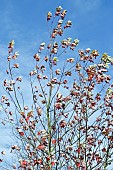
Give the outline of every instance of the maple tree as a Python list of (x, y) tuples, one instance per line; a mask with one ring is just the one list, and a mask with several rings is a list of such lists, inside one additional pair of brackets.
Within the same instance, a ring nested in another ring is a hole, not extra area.
[[(17, 158), (13, 165), (8, 165), (10, 169), (35, 170), (52, 170), (64, 169), (73, 170), (107, 170), (110, 164), (113, 164), (113, 156), (112, 158), (113, 150), (113, 87), (112, 78), (110, 75), (110, 69), (113, 63), (113, 58), (106, 53), (99, 55), (98, 50), (92, 50), (88, 48), (84, 50), (80, 49), (77, 56), (75, 51), (79, 41), (76, 37), (75, 39), (69, 38), (63, 39), (64, 32), (71, 27), (72, 23), (70, 20), (66, 21), (65, 17), (68, 11), (64, 10), (59, 6), (56, 10), (54, 15), (49, 11), (47, 15), (47, 21), (49, 29), (50, 40), (47, 44), (44, 42), (40, 44), (38, 51), (34, 56), (35, 67), (29, 74), (32, 96), (32, 102), (31, 106), (25, 104), (24, 94), (21, 90), (22, 76), (17, 77), (14, 75), (15, 69), (19, 69), (19, 64), (14, 61), (18, 59), (19, 53), (14, 51), (14, 39), (9, 43), (8, 50), (8, 55), (7, 59), (8, 63), (8, 68), (6, 72), (9, 78), (4, 80), (4, 89), (8, 95), (1, 96), (1, 105), (6, 114), (7, 118), (3, 121), (5, 125), (8, 120), (13, 129), (13, 134), (18, 142), (11, 146), (11, 154), (14, 154)], [(0, 166), (5, 168), (4, 159), (5, 151), (0, 152), (3, 156), (0, 160)], [(10, 111), (11, 108), (16, 111)]]

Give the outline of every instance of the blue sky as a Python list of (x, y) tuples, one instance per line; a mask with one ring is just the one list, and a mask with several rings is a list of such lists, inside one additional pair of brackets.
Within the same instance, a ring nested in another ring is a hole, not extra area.
[(98, 49), (100, 53), (106, 52), (113, 57), (113, 0), (54, 0), (8, 0), (0, 0), (0, 86), (1, 90), (0, 95), (1, 95), (3, 91), (1, 85), (2, 82), (5, 76), (5, 71), (7, 67), (6, 65), (7, 51), (7, 47), (10, 40), (15, 39), (15, 48), (20, 54), (19, 58), (22, 68), (20, 72), (25, 76), (25, 68), (27, 77), (27, 71), (30, 71), (31, 65), (30, 67), (32, 57), (37, 50), (40, 43), (47, 40), (48, 34), (47, 32), (46, 15), (48, 11), (54, 12), (56, 7), (61, 6), (68, 11), (67, 15), (67, 19), (71, 20), (73, 23), (71, 30), (67, 32), (66, 36), (72, 37), (76, 37), (80, 40), (79, 47), (80, 49), (84, 49), (88, 47), (92, 49)]
[[(49, 38), (47, 29), (46, 16), (47, 12), (50, 11), (53, 13), (55, 12), (55, 8), (60, 5), (68, 11), (66, 19), (73, 22), (72, 28), (67, 30), (64, 36), (65, 38), (70, 37), (74, 38), (78, 38), (80, 41), (78, 48), (80, 49), (84, 49), (88, 47), (92, 49), (98, 49), (100, 53), (106, 52), (113, 57), (113, 38), (112, 34), (113, 30), (113, 9), (112, 11), (113, 4), (112, 0), (106, 1), (108, 0), (48, 0), (32, 0), (34, 1), (28, 0), (20, 0), (22, 1), (14, 0), (9, 1), (5, 0), (0, 0), (0, 59), (1, 57), (0, 64), (0, 85), (6, 75), (5, 71), (7, 67), (6, 63), (7, 53), (7, 47), (10, 40), (15, 39), (15, 50), (20, 52), (20, 56), (19, 57), (20, 69), (18, 73), (26, 78), (28, 74), (34, 66), (33, 65), (33, 56), (37, 51), (38, 47), (41, 42), (48, 42), (48, 38)], [(2, 86), (1, 89), (2, 92)]]
[[(113, 4), (112, 0), (106, 1), (108, 0), (71, 0), (67, 1), (63, 0), (43, 0), (39, 1), (35, 0), (31, 1), (32, 0), (20, 0), (22, 1), (14, 0), (9, 1), (5, 0), (1, 0), (0, 3), (0, 46), (6, 47), (8, 43), (11, 39), (14, 39), (16, 43), (16, 48), (19, 49), (20, 53), (21, 54), (30, 51), (30, 54), (33, 54), (37, 50), (39, 42), (45, 41), (45, 35), (47, 34), (46, 19), (46, 13), (50, 10), (52, 13), (56, 7), (60, 5), (68, 11), (67, 18), (73, 21), (73, 26), (69, 35), (72, 36), (75, 34), (80, 40), (80, 44), (79, 47), (82, 48), (89, 46), (97, 49), (102, 52), (109, 52), (112, 56), (113, 50), (112, 46), (113, 42), (113, 38), (112, 34), (113, 28), (113, 9), (112, 11)], [(7, 51), (7, 49), (2, 50), (4, 51), (0, 50), (0, 56)], [(23, 57), (28, 57), (26, 53), (26, 56), (20, 56)]]
[(71, 30), (66, 33), (66, 37), (68, 36), (73, 38), (77, 37), (80, 40), (79, 47), (83, 49), (89, 47), (92, 49), (98, 49), (100, 53), (106, 52), (111, 56), (113, 53), (113, 38), (112, 34), (113, 28), (113, 9), (112, 11), (113, 4), (112, 0), (106, 1), (108, 0), (49, 0), (32, 0), (34, 1), (28, 0), (20, 0), (22, 1), (14, 0), (9, 1), (5, 0), (0, 0), (0, 58), (1, 56), (0, 68), (1, 76), (3, 77), (2, 72), (3, 74), (6, 67), (7, 47), (10, 40), (14, 39), (16, 44), (15, 43), (15, 47), (20, 53), (21, 66), (24, 67), (29, 68), (30, 66), (28, 63), (26, 67), (26, 65), (31, 59), (33, 55), (37, 50), (40, 43), (47, 40), (48, 35), (47, 28), (46, 19), (46, 15), (48, 11), (54, 12), (56, 7), (60, 5), (68, 11), (67, 16), (67, 20), (70, 19), (73, 23)]
[[(20, 58), (22, 62), (22, 67), (24, 67), (26, 62), (28, 63), (33, 55), (37, 50), (38, 46), (41, 42), (46, 41), (48, 36), (47, 29), (46, 19), (46, 15), (48, 11), (54, 12), (56, 7), (60, 5), (69, 12), (67, 14), (67, 19), (72, 20), (73, 24), (70, 32), (69, 30), (66, 36), (78, 37), (80, 41), (79, 48), (85, 48), (89, 47), (92, 49), (98, 49), (100, 53), (106, 52), (110, 54), (108, 55), (113, 55), (113, 38), (112, 34), (113, 28), (113, 9), (112, 11), (113, 4), (112, 0), (106, 1), (108, 0), (49, 0), (32, 0), (34, 1), (28, 0), (20, 0), (22, 1), (14, 0), (9, 1), (5, 0), (0, 0), (0, 55), (1, 59), (0, 66), (2, 74), (4, 69), (6, 68), (4, 59), (6, 59), (7, 55), (7, 45), (10, 40), (14, 39), (16, 44), (15, 47), (20, 53)], [(29, 66), (27, 64), (27, 69)]]

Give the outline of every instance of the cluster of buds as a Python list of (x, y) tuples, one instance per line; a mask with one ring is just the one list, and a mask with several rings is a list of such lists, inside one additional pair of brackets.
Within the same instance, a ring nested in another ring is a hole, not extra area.
[(49, 11), (47, 14), (47, 21), (49, 21), (51, 19), (52, 15), (53, 14)]
[(52, 84), (57, 84), (57, 78), (53, 78), (51, 81)]
[(36, 110), (38, 115), (41, 116), (42, 114), (42, 109), (39, 107), (37, 107)]
[(16, 81), (17, 81), (21, 82), (22, 81), (22, 77), (20, 76), (18, 77), (17, 77)]
[(53, 57), (52, 63), (53, 65), (57, 65), (58, 60), (59, 61), (57, 57)]
[(24, 133), (22, 129), (18, 128), (17, 129), (17, 130), (19, 134), (21, 137), (24, 136)]
[(55, 16), (56, 15), (57, 16), (61, 13), (62, 7), (60, 6), (56, 8)]
[(71, 76), (72, 74), (72, 72), (70, 71), (66, 71), (65, 74), (65, 76)]
[[(58, 93), (56, 96), (56, 101), (55, 106), (56, 110), (65, 109), (65, 103), (70, 100), (68, 97), (63, 97), (61, 93)], [(61, 115), (66, 116), (67, 114), (68, 113), (64, 114), (62, 113)], [(58, 115), (60, 116), (60, 114)]]
[(68, 22), (67, 20), (66, 26), (65, 24), (64, 29), (67, 28), (71, 27), (72, 23), (73, 22), (69, 20)]
[(65, 120), (63, 119), (59, 122), (59, 126), (62, 128), (64, 128), (67, 124)]
[(38, 53), (34, 55), (34, 59), (37, 61), (40, 61), (40, 57)]
[(104, 53), (102, 56), (101, 60), (106, 63), (109, 62), (109, 57), (107, 53)]
[(53, 45), (51, 52), (51, 53), (56, 54), (58, 49), (58, 43), (56, 41)]
[(70, 58), (65, 61), (72, 63), (74, 62), (74, 58)]
[(79, 41), (80, 40), (76, 39), (71, 43), (70, 48), (71, 50), (75, 50), (73, 49), (78, 45)]
[(57, 48), (58, 50), (58, 43), (56, 41), (53, 45), (53, 48)]
[(101, 61), (102, 59), (102, 63), (103, 62), (106, 64), (111, 64), (109, 63), (113, 64), (113, 59), (110, 55), (109, 57), (107, 53), (104, 53), (102, 56)]
[(62, 26), (63, 22), (63, 20), (58, 20), (57, 30), (57, 34), (61, 36), (62, 36), (63, 32)]
[[(17, 51), (13, 53), (14, 45), (15, 44), (14, 40), (13, 40), (9, 42), (9, 47), (8, 45), (9, 53), (9, 54), (7, 58), (7, 61), (10, 62), (12, 58), (13, 59), (16, 60), (19, 55), (19, 52)], [(19, 64), (18, 63), (14, 63), (12, 67), (13, 68), (10, 67), (9, 69), (16, 68), (19, 68)], [(6, 73), (9, 74), (9, 70), (6, 70)], [(10, 71), (11, 71), (11, 70), (10, 69)]]
[(57, 33), (58, 35), (62, 36), (63, 34), (63, 30), (60, 28)]
[(12, 41), (10, 41), (8, 46), (9, 50), (9, 54), (10, 53), (13, 51), (15, 42), (14, 41), (13, 39)]
[(55, 75), (60, 75), (60, 71), (61, 73), (60, 69), (56, 69), (55, 73), (57, 74)]
[(11, 56), (11, 54), (13, 51), (15, 42), (14, 41), (13, 39), (12, 41), (10, 41), (8, 46), (9, 52), (8, 50), (9, 54), (7, 58), (8, 62), (9, 61), (12, 59), (17, 59), (18, 55), (19, 57), (19, 52), (18, 51), (16, 52)]
[(79, 62), (78, 64), (77, 62), (76, 66), (76, 70), (79, 71), (80, 71), (82, 67)]
[(58, 20), (58, 25), (62, 25), (63, 21), (64, 20)]
[(37, 74), (37, 72), (38, 71), (34, 70), (30, 72), (29, 75), (32, 76)]
[[(59, 16), (60, 14), (61, 19), (58, 20), (58, 22), (57, 26), (53, 31), (51, 37), (54, 38), (58, 35), (62, 36), (63, 32), (62, 26), (64, 18), (65, 18), (67, 11), (65, 10), (62, 11), (62, 7), (60, 6), (56, 8), (55, 16)], [(47, 21), (49, 21), (50, 20), (52, 16), (51, 12), (48, 12), (47, 17)], [(65, 28), (72, 26), (71, 25), (71, 21), (68, 21), (66, 24)]]
[(16, 62), (13, 66), (13, 68), (19, 68), (19, 64), (17, 63)]
[(27, 114), (28, 119), (29, 118), (34, 116), (33, 111), (32, 109), (31, 112), (30, 110)]
[(85, 50), (85, 53), (89, 53), (91, 50), (92, 49), (88, 48)]
[(71, 43), (71, 38), (66, 39), (62, 40), (61, 45), (62, 43), (62, 48), (64, 48), (68, 47)]
[(40, 74), (38, 74), (37, 77), (38, 80), (41, 80), (42, 79), (42, 75)]
[(26, 144), (26, 150), (30, 150), (30, 145), (28, 144)]
[(56, 38), (57, 34), (58, 35), (62, 36), (63, 32), (62, 27), (61, 29), (61, 25), (62, 24), (58, 23), (57, 28), (53, 29), (52, 35), (51, 36), (52, 38)]
[(113, 95), (113, 89), (112, 88), (108, 88), (106, 92), (107, 95)]
[(89, 67), (89, 69), (88, 67), (86, 71), (88, 75), (88, 80), (91, 81), (95, 75), (96, 73), (96, 66), (95, 65), (93, 66), (93, 65)]
[(49, 56), (45, 56), (44, 60), (47, 62), (49, 58), (47, 57)]
[[(26, 169), (28, 166), (28, 162), (25, 160), (19, 160), (20, 166), (22, 169)], [(30, 170), (31, 170), (31, 169), (30, 168)]]
[(58, 102), (55, 103), (55, 108), (58, 110), (62, 108), (62, 103)]
[(39, 68), (42, 73), (46, 70), (46, 67), (43, 65), (41, 65), (40, 68)]
[(47, 47), (49, 50), (52, 46), (52, 44), (48, 44)]
[(15, 52), (13, 56), (9, 55), (7, 58), (8, 62), (9, 61), (12, 59), (17, 59), (17, 58), (19, 54), (18, 52)]
[(7, 102), (9, 100), (4, 94), (1, 99), (1, 103)]
[(10, 54), (7, 58), (8, 61), (10, 61), (12, 57), (11, 56)]
[(67, 11), (68, 10), (63, 10), (61, 14), (60, 15), (62, 20), (65, 18)]
[(94, 63), (94, 58), (95, 60), (98, 55), (99, 57), (99, 53), (98, 50), (92, 50), (92, 52), (90, 48), (88, 48), (84, 51), (85, 50), (78, 50), (80, 58), (82, 61), (89, 61)]
[(92, 50), (91, 55), (96, 58), (98, 55), (99, 57), (99, 53), (98, 50)]
[(45, 42), (44, 42), (42, 43), (41, 43), (39, 48), (38, 53), (41, 53), (42, 49), (43, 51), (45, 47)]
[(5, 151), (2, 151), (1, 154), (4, 155), (6, 154)]
[(15, 84), (14, 80), (8, 81), (5, 79), (4, 82), (4, 87), (6, 87), (6, 90), (11, 91), (13, 91), (13, 85)]
[(16, 51), (12, 57), (13, 59), (17, 59), (18, 55), (19, 57), (19, 52), (17, 50), (17, 53)]
[(16, 145), (14, 145), (10, 148), (13, 150), (20, 150), (20, 147)]
[(86, 54), (85, 53), (84, 50), (80, 49), (82, 50), (78, 50), (79, 56), (82, 57)]
[(51, 37), (54, 38), (56, 37), (58, 32), (58, 28), (57, 28), (53, 29), (53, 31)]

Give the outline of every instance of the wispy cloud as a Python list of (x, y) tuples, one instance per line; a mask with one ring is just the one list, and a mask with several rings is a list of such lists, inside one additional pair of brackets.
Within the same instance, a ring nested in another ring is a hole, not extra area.
[(85, 14), (88, 12), (93, 12), (93, 11), (98, 9), (100, 6), (102, 2), (101, 0), (77, 0), (75, 3), (78, 9), (80, 9), (80, 13)]

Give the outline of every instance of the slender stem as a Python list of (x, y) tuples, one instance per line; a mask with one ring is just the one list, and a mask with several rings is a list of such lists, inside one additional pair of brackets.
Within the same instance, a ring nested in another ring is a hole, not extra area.
[[(18, 100), (16, 91), (15, 84), (13, 84), (14, 93), (17, 104), (20, 110), (21, 112), (22, 110), (20, 104)], [(12, 71), (10, 63), (10, 60), (9, 63), (9, 69), (11, 80), (13, 80)]]

